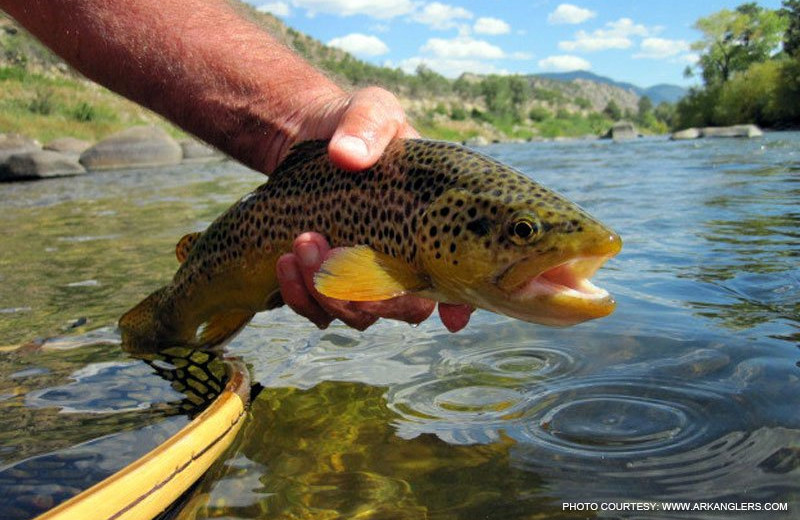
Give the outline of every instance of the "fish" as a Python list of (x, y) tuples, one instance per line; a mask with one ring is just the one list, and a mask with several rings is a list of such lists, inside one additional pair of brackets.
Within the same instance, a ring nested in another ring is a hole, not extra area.
[(336, 248), (315, 276), (314, 286), (323, 296), (352, 301), (379, 301), (409, 294), (453, 304), (464, 304), (543, 325), (566, 326), (609, 315), (616, 305), (611, 294), (589, 281), (596, 271), (622, 248), (621, 237), (574, 203), (509, 166), (469, 148), (453, 143), (420, 139), (392, 140), (375, 166), (355, 173), (337, 168), (327, 156), (327, 141), (307, 141), (296, 144), (265, 183), (236, 202), (203, 232), (189, 233), (178, 242), (175, 254), (181, 263), (171, 282), (153, 293), (119, 319), (123, 343), (129, 350), (152, 351), (174, 346), (211, 347), (230, 339), (258, 313), (283, 305), (276, 272), (277, 258), (291, 250), (294, 238), (305, 231), (320, 232)]

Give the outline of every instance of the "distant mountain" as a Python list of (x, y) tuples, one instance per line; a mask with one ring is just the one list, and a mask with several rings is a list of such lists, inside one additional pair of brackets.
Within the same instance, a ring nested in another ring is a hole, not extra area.
[(644, 95), (648, 96), (655, 105), (657, 105), (662, 102), (675, 103), (685, 96), (688, 91), (686, 88), (680, 86), (668, 84), (659, 84), (650, 87), (644, 90)]
[(569, 82), (578, 79), (602, 83), (614, 86), (634, 92), (637, 96), (648, 96), (655, 105), (664, 102), (675, 103), (687, 93), (687, 89), (676, 85), (662, 84), (657, 85), (647, 88), (643, 88), (633, 84), (619, 81), (587, 71), (578, 70), (574, 71), (558, 73), (547, 73), (537, 74), (534, 76), (557, 81)]

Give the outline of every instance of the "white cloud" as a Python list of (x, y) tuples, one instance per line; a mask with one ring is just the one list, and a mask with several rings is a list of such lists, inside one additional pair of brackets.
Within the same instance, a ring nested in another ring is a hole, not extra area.
[(559, 42), (558, 46), (561, 50), (570, 51), (579, 51), (590, 52), (611, 49), (624, 49), (629, 48), (632, 44), (631, 40), (627, 37), (613, 36), (600, 36), (589, 34), (583, 31), (579, 31), (576, 35), (576, 39), (571, 41), (563, 41)]
[(510, 73), (506, 69), (498, 68), (492, 63), (479, 60), (469, 59), (433, 58), (413, 57), (400, 61), (399, 68), (408, 73), (413, 74), (419, 65), (423, 65), (441, 74), (446, 77), (455, 78), (466, 72), (478, 74), (506, 74)]
[(333, 47), (336, 47), (358, 56), (379, 56), (389, 52), (388, 46), (378, 38), (374, 36), (357, 33), (352, 33), (345, 36), (332, 39), (327, 44)]
[(387, 19), (410, 13), (414, 8), (413, 0), (292, 0), (292, 4), (296, 7), (305, 9), (310, 17), (318, 13), (323, 13), (343, 16), (364, 15), (379, 19)]
[(689, 50), (690, 46), (688, 42), (684, 40), (675, 40), (651, 37), (643, 39), (640, 45), (640, 53), (634, 54), (633, 58), (662, 59), (669, 58), (685, 52)]
[(570, 4), (560, 4), (548, 17), (548, 23), (553, 24), (578, 24), (596, 16), (596, 12)]
[(419, 49), (424, 52), (429, 52), (439, 58), (450, 58), (463, 59), (467, 58), (490, 59), (500, 59), (506, 56), (502, 49), (485, 41), (460, 36), (452, 39), (431, 38)]
[(637, 36), (646, 37), (659, 30), (657, 29), (648, 29), (645, 25), (635, 23), (629, 18), (620, 18), (620, 19), (606, 24), (607, 29), (595, 31), (604, 34), (624, 36), (628, 37), (633, 36)]
[(500, 19), (489, 17), (482, 17), (477, 19), (474, 25), (474, 31), (479, 34), (499, 35), (509, 33), (511, 29), (508, 23)]
[(457, 20), (472, 19), (474, 14), (463, 8), (437, 2), (433, 2), (426, 5), (420, 10), (412, 14), (411, 18), (415, 21), (429, 26), (434, 29), (441, 30), (449, 29), (458, 26)]
[(630, 18), (622, 18), (615, 21), (607, 23), (603, 29), (598, 29), (590, 33), (583, 30), (576, 32), (574, 40), (562, 41), (558, 44), (560, 49), (568, 51), (576, 51), (591, 52), (610, 49), (626, 49), (634, 45), (630, 37), (646, 37), (658, 31), (654, 29), (649, 29), (644, 25), (634, 23)]
[(290, 16), (290, 7), (288, 3), (279, 1), (277, 2), (272, 2), (260, 5), (257, 8), (258, 11), (270, 13), (276, 16), (281, 17), (286, 17)]
[(562, 71), (587, 70), (591, 68), (591, 64), (586, 60), (577, 56), (567, 55), (554, 55), (538, 61), (538, 64), (541, 69), (548, 71)]

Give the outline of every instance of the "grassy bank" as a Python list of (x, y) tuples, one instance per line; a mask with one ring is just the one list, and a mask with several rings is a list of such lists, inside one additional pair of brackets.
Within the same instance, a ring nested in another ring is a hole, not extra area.
[(0, 91), (4, 92), (0, 100), (0, 132), (16, 132), (32, 137), (43, 143), (58, 137), (70, 136), (92, 141), (96, 141), (116, 131), (138, 124), (156, 124), (162, 126), (174, 135), (181, 135), (180, 130), (153, 113), (93, 83), (68, 76), (53, 76), (32, 72), (18, 66), (0, 67)]

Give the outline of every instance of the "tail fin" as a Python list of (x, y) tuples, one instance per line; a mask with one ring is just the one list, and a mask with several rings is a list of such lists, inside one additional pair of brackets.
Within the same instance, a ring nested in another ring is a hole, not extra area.
[(161, 319), (162, 313), (162, 305), (165, 299), (168, 286), (165, 286), (151, 294), (137, 305), (125, 313), (119, 320), (119, 325), (122, 335), (122, 348), (130, 352), (153, 352), (159, 350), (164, 345), (167, 334)]

